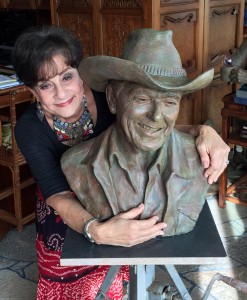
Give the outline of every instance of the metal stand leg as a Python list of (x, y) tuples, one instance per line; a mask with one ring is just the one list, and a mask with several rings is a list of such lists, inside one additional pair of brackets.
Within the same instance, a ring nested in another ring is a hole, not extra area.
[(170, 276), (179, 292), (182, 298), (182, 299), (187, 300), (192, 300), (192, 299), (187, 290), (176, 269), (175, 269), (174, 265), (165, 265), (165, 267)]
[(130, 297), (129, 300), (147, 300), (146, 281), (146, 274), (145, 265), (137, 265), (133, 266), (130, 266), (130, 288), (129, 293)]
[[(130, 266), (130, 283), (129, 296), (129, 300), (160, 300), (164, 299), (162, 295), (160, 295), (148, 292), (147, 289), (152, 283), (155, 278), (155, 265), (136, 265), (134, 266)], [(178, 273), (173, 265), (165, 265), (164, 267), (170, 276), (179, 292), (183, 300), (192, 300), (192, 299)]]

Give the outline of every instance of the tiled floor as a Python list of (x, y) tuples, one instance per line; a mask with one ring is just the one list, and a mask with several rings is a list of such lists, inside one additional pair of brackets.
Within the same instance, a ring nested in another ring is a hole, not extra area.
[[(247, 282), (247, 207), (238, 206), (228, 201), (225, 209), (220, 209), (217, 204), (215, 197), (210, 197), (208, 202), (220, 235), (228, 255), (228, 259), (227, 263), (215, 265), (206, 265), (176, 266), (177, 269), (193, 300), (200, 300), (204, 294), (207, 287), (212, 277), (217, 273), (236, 279)], [(35, 249), (35, 231), (34, 225), (26, 226), (23, 232), (19, 233), (12, 229), (0, 243), (0, 300), (34, 300), (36, 297), (37, 267)], [(209, 300), (247, 300), (247, 294), (242, 293), (220, 281), (214, 283)], [(170, 279), (162, 269), (157, 268), (159, 279), (173, 285)]]
[[(245, 282), (247, 286), (247, 216), (247, 207), (239, 206), (229, 202), (228, 201), (225, 209), (220, 209), (217, 204), (215, 197), (211, 197), (208, 201), (210, 208), (227, 254), (227, 263), (225, 263), (214, 265), (202, 265), (180, 266), (176, 266), (176, 267), (193, 300), (198, 300), (202, 298), (209, 283), (213, 276), (218, 273), (222, 275), (230, 277)], [(243, 293), (221, 281), (216, 281), (207, 300), (247, 300), (247, 294)], [(169, 281), (164, 271), (159, 270), (159, 278), (167, 279)]]

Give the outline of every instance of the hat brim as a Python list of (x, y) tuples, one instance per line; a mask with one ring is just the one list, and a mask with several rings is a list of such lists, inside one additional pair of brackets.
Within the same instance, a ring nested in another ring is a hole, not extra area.
[(210, 84), (213, 79), (214, 73), (214, 69), (211, 69), (203, 73), (194, 79), (191, 80), (187, 77), (152, 76), (148, 74), (138, 65), (130, 61), (119, 58), (106, 56), (94, 56), (83, 59), (79, 66), (79, 73), (82, 79), (85, 80), (91, 89), (102, 92), (106, 92), (106, 87), (110, 79), (120, 80), (134, 82), (152, 89), (158, 89), (164, 91), (181, 91), (184, 95), (204, 88)]

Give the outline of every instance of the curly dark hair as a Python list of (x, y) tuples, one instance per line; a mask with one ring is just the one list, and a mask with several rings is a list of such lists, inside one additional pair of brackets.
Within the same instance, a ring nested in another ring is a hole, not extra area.
[[(50, 26), (38, 26), (29, 28), (20, 35), (16, 41), (12, 53), (12, 63), (18, 77), (26, 86), (32, 88), (41, 80), (45, 80), (52, 75), (54, 77), (57, 73), (56, 65), (52, 59), (55, 55), (59, 55), (63, 56), (66, 64), (77, 69), (82, 58), (82, 46), (80, 41), (69, 29), (52, 25)], [(49, 67), (49, 74), (47, 74), (47, 70)]]

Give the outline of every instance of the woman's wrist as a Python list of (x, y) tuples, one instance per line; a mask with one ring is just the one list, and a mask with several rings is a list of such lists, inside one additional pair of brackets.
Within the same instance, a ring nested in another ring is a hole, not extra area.
[(83, 229), (83, 234), (90, 242), (94, 242), (95, 243), (100, 244), (100, 234), (99, 236), (98, 232), (100, 221), (99, 219), (92, 217), (94, 218), (91, 218), (84, 224)]
[(97, 222), (98, 220), (97, 218), (94, 217), (90, 218), (85, 224), (84, 222), (83, 230), (83, 234), (86, 238), (86, 239), (92, 243), (96, 242), (95, 241), (92, 236), (90, 232), (89, 233), (89, 228), (93, 222)]

